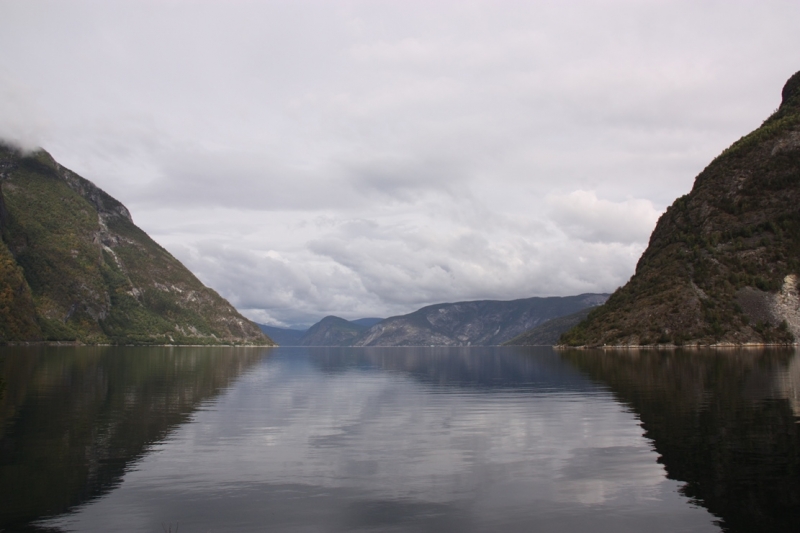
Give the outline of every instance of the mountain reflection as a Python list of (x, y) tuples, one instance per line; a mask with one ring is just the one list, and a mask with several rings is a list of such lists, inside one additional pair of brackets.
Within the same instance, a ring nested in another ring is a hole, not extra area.
[(715, 532), (709, 512), (687, 504), (677, 490), (679, 483), (668, 479), (634, 415), (607, 392), (550, 349), (478, 349), (376, 349), (350, 348), (331, 350), (280, 348), (174, 431), (128, 468), (121, 484), (112, 491), (69, 512), (36, 523), (60, 531), (150, 533), (179, 522), (181, 531), (221, 531), (247, 533), (254, 531), (380, 531), (539, 532), (590, 531)]
[(312, 361), (321, 371), (332, 374), (349, 371), (354, 368), (400, 373), (430, 385), (492, 390), (516, 390), (528, 392), (539, 390), (561, 390), (580, 391), (595, 390), (595, 385), (563, 360), (549, 347), (483, 347), (479, 350), (468, 347), (433, 347), (375, 348), (310, 348), (302, 350), (313, 357)]
[(738, 532), (767, 531), (773, 532), (796, 531), (800, 520), (800, 400), (800, 355), (792, 350), (751, 350), (700, 352), (695, 351), (661, 352), (644, 351), (600, 352), (574, 350), (565, 352), (562, 357), (592, 378), (608, 385), (616, 396), (638, 414), (648, 437), (652, 440), (669, 477), (685, 483), (681, 492), (720, 518), (720, 524), (725, 531)]
[(0, 355), (0, 378), (4, 383), (0, 401), (0, 530), (19, 529), (32, 520), (59, 514), (108, 492), (118, 484), (128, 465), (142, 456), (152, 444), (161, 440), (176, 426), (186, 421), (202, 402), (216, 395), (247, 369), (265, 356), (266, 349), (195, 348), (42, 348), (4, 348)]

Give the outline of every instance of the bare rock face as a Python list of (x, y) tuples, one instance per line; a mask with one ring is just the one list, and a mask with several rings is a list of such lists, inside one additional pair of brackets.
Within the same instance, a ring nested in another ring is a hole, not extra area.
[(0, 144), (0, 197), (2, 232), (1, 268), (9, 274), (0, 281), (0, 298), (4, 293), (11, 307), (0, 307), (0, 341), (76, 341), (88, 343), (159, 344), (273, 344), (256, 325), (239, 314), (229, 303), (203, 284), (176, 259), (134, 224), (126, 207), (90, 182), (58, 164), (44, 150), (26, 155)]
[(773, 322), (777, 322), (779, 326), (784, 325), (795, 339), (800, 339), (800, 298), (798, 298), (798, 277), (794, 274), (789, 274), (784, 279), (784, 283), (780, 292), (772, 296), (772, 313), (774, 317)]
[(630, 281), (611, 296), (606, 304), (591, 313), (587, 319), (561, 337), (563, 343), (571, 345), (645, 345), (662, 344), (689, 345), (740, 344), (788, 344), (800, 338), (798, 324), (797, 276), (800, 272), (800, 96), (800, 72), (790, 78), (782, 92), (783, 100), (778, 110), (757, 129), (728, 148), (697, 176), (692, 191), (674, 202), (661, 217)]

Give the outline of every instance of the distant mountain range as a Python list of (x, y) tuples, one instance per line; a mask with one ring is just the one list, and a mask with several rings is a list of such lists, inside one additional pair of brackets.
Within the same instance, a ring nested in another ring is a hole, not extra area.
[(601, 346), (749, 344), (790, 344), (800, 340), (800, 187), (800, 75), (799, 71), (785, 83), (779, 108), (757, 129), (734, 143), (715, 159), (696, 177), (692, 190), (675, 201), (660, 218), (629, 282), (614, 293), (606, 304), (589, 314), (587, 319), (564, 335), (563, 342), (570, 345)]
[(499, 345), (548, 320), (573, 313), (584, 308), (600, 305), (606, 301), (608, 294), (583, 294), (569, 297), (537, 297), (508, 301), (488, 300), (439, 304), (428, 306), (407, 315), (389, 318), (371, 327), (356, 340), (354, 346), (442, 346)]
[(303, 337), (299, 344), (303, 346), (351, 346), (364, 330), (368, 329), (366, 326), (334, 316), (327, 316), (310, 328)]
[(381, 318), (362, 318), (349, 321), (335, 316), (327, 316), (306, 330), (281, 328), (259, 324), (260, 329), (281, 346), (351, 346), (359, 336), (371, 326), (385, 320)]
[(244, 317), (216, 292), (205, 286), (175, 258), (134, 224), (126, 207), (90, 182), (58, 164), (48, 153), (42, 150), (27, 154), (0, 144), (0, 330), (0, 342), (65, 341), (93, 344), (273, 344), (254, 323)]
[[(262, 325), (260, 329), (283, 346), (474, 346), (499, 345), (511, 340), (533, 328), (568, 315), (600, 305), (606, 301), (608, 294), (583, 294), (569, 297), (537, 297), (508, 301), (486, 300), (438, 304), (425, 307), (409, 314), (385, 319), (372, 318), (349, 321), (335, 316), (328, 316), (305, 331), (278, 328)], [(530, 344), (533, 338), (535, 343), (554, 344), (560, 335), (583, 318), (584, 314), (568, 320), (555, 323), (547, 337), (536, 336), (526, 340), (520, 337), (517, 344)]]
[(275, 327), (261, 324), (257, 324), (261, 331), (274, 341), (280, 346), (300, 346), (299, 342), (307, 330), (303, 330), (283, 328)]

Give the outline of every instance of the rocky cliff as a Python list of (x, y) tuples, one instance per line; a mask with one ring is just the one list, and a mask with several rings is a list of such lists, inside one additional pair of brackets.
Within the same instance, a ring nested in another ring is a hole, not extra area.
[(0, 144), (0, 228), (2, 235), (0, 246), (0, 342), (41, 341), (77, 341), (87, 343), (157, 344), (273, 344), (256, 325), (243, 317), (225, 300), (203, 284), (177, 260), (134, 224), (128, 211), (122, 204), (88, 181), (58, 164), (49, 154), (42, 150), (28, 155)]
[(438, 304), (426, 307), (407, 315), (388, 318), (365, 331), (355, 342), (355, 346), (441, 346), (498, 345), (548, 320), (573, 313), (584, 308), (602, 304), (608, 296), (604, 294), (584, 294), (570, 297), (538, 297), (508, 301), (495, 301), (491, 300)]
[(800, 337), (797, 276), (800, 271), (800, 106), (800, 73), (796, 73), (784, 86), (780, 107), (758, 129), (733, 144), (699, 174), (690, 193), (676, 200), (661, 217), (630, 281), (611, 296), (605, 305), (592, 312), (586, 320), (563, 336), (562, 342), (572, 345), (605, 345), (790, 343)]

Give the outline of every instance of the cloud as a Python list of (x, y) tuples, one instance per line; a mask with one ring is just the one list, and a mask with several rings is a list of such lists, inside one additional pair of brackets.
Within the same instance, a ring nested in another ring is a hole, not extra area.
[[(611, 290), (626, 281), (644, 247), (642, 243), (590, 242), (564, 235), (548, 221), (516, 225), (500, 215), (484, 224), (480, 213), (455, 215), (422, 208), (424, 215), (413, 212), (353, 219), (334, 214), (305, 220), (302, 212), (294, 212), (295, 221), (285, 227), (256, 227), (251, 220), (260, 220), (258, 212), (236, 213), (226, 210), (207, 210), (205, 224), (187, 226), (183, 218), (195, 220), (199, 217), (176, 214), (174, 224), (165, 225), (156, 237), (205, 282), (213, 286), (248, 316), (265, 324), (307, 326), (331, 312), (350, 319), (366, 316), (389, 316), (403, 314), (432, 303), (481, 299), (513, 299), (534, 296), (566, 295)], [(238, 215), (240, 227), (229, 229), (215, 221)], [(274, 220), (283, 219), (283, 213), (273, 213)]]
[(364, 0), (283, 2), (7, 1), (0, 6), (0, 137), (29, 146), (40, 143), (63, 164), (90, 179), (128, 206), (138, 224), (249, 315), (278, 323), (308, 322), (327, 314), (386, 316), (438, 301), (611, 291), (629, 278), (658, 213), (691, 188), (693, 178), (723, 148), (757, 126), (779, 103), (782, 84), (799, 66), (787, 50), (800, 49), (800, 14), (791, 2), (727, 3), (609, 1), (543, 2), (437, 2), (420, 11), (406, 2)]
[(550, 219), (563, 231), (571, 237), (585, 241), (597, 243), (601, 242), (630, 244), (646, 242), (661, 214), (653, 205), (651, 201), (643, 199), (629, 199), (622, 202), (614, 202), (598, 199), (594, 192), (579, 190), (566, 195), (552, 195), (547, 198)]
[(33, 150), (39, 147), (47, 129), (47, 123), (41, 111), (37, 106), (35, 100), (30, 95), (30, 89), (2, 69), (0, 69), (0, 140), (4, 141), (24, 150)]

